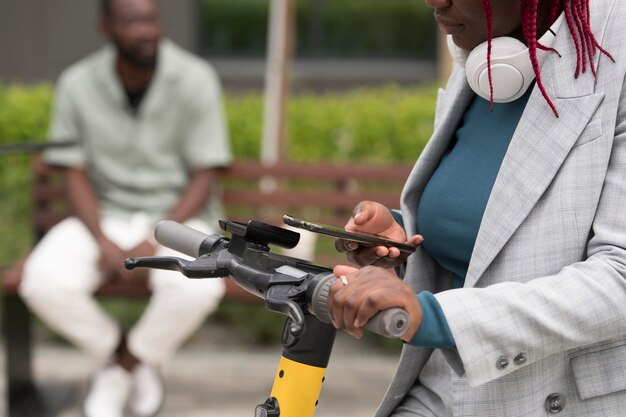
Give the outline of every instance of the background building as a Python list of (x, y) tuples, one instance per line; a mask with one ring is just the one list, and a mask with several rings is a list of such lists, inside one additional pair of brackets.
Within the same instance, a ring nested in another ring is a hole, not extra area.
[[(293, 74), (294, 89), (333, 89), (384, 83), (415, 83), (436, 78), (436, 37), (431, 15), (421, 2), (413, 0), (295, 0), (297, 5), (294, 18), (296, 29)], [(102, 44), (103, 40), (95, 29), (99, 11), (99, 0), (0, 0), (0, 83), (54, 81), (62, 69)], [(267, 10), (270, 0), (160, 0), (161, 8), (168, 35), (180, 45), (209, 59), (218, 70), (227, 89), (258, 89), (263, 87), (267, 31)]]

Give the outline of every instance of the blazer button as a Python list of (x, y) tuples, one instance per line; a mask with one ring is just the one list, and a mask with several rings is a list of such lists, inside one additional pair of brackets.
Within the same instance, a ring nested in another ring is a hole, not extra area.
[(520, 352), (514, 359), (514, 364), (518, 366), (520, 366), (526, 363), (528, 358), (526, 353), (524, 352)]
[(547, 411), (554, 414), (558, 413), (564, 409), (566, 401), (564, 396), (558, 393), (554, 393), (549, 395), (546, 399), (545, 403), (545, 407)]
[(506, 368), (509, 364), (509, 360), (507, 356), (502, 356), (497, 360), (496, 365), (497, 369), (502, 370)]

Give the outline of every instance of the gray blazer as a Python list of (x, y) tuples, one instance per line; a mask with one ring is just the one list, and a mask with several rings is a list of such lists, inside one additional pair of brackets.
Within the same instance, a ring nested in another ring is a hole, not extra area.
[[(503, 417), (546, 416), (550, 405), (563, 416), (626, 416), (626, 144), (626, 0), (591, 0), (592, 27), (599, 43), (614, 56), (616, 64), (605, 57), (596, 57), (598, 72), (596, 80), (590, 71), (574, 80), (576, 55), (566, 24), (560, 28), (554, 46), (563, 56), (550, 55), (542, 68), (542, 79), (561, 116), (556, 118), (535, 86), (505, 157), (486, 208), (471, 259), (464, 288), (436, 293), (457, 344), (457, 351), (442, 352), (452, 367), (452, 399), (455, 416)], [(434, 134), (414, 167), (402, 195), (401, 207), (408, 235), (416, 233), (416, 211), (422, 191), (445, 150), (464, 111), (472, 97), (462, 69), (456, 68), (438, 99)], [(433, 350), (404, 346), (397, 372), (376, 416), (389, 416), (412, 387)], [(450, 287), (450, 278), (421, 249), (408, 260), (405, 279), (416, 290), (440, 291)]]

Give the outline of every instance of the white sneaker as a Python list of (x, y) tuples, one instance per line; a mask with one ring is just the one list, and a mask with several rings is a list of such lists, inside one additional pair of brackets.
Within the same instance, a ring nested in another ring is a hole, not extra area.
[(119, 365), (113, 364), (105, 367), (96, 374), (93, 380), (88, 394), (84, 403), (84, 413), (86, 417), (122, 417), (132, 386), (132, 379), (131, 374)]
[(144, 364), (138, 364), (133, 370), (132, 374), (134, 385), (134, 390), (130, 399), (130, 409), (133, 415), (140, 417), (151, 417), (156, 415), (162, 406), (165, 392), (162, 378), (157, 368)]

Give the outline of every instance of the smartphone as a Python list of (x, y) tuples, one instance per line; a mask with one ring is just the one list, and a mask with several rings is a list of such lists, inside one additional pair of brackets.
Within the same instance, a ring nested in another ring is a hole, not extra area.
[(288, 225), (313, 232), (322, 234), (358, 243), (365, 246), (376, 246), (397, 247), (401, 252), (410, 253), (415, 252), (417, 246), (406, 243), (391, 240), (375, 235), (348, 231), (341, 227), (324, 224), (301, 219), (287, 214), (283, 216), (283, 222)]

